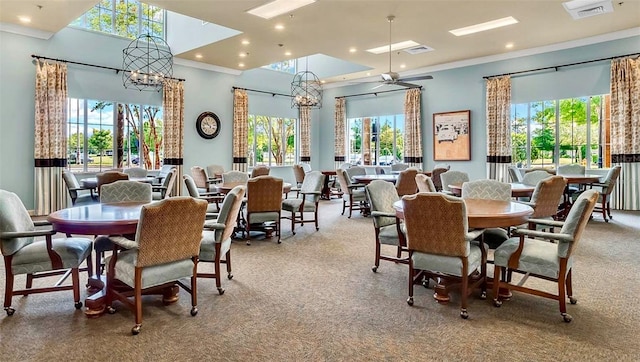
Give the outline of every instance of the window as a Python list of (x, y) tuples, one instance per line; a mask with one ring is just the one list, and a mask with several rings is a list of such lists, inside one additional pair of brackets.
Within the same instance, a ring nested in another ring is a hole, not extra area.
[(348, 138), (347, 151), (349, 163), (356, 165), (389, 165), (402, 162), (404, 155), (404, 135), (405, 127), (403, 114), (374, 117), (352, 118), (347, 120), (348, 130)]
[[(151, 170), (160, 168), (162, 164), (163, 150), (163, 136), (162, 107), (131, 104), (123, 104), (103, 101), (69, 98), (68, 103), (67, 138), (67, 167), (71, 170), (77, 172), (100, 172), (112, 168), (141, 167)], [(141, 129), (143, 137), (139, 137)]]
[(138, 0), (103, 0), (69, 25), (90, 30), (97, 31), (133, 39), (137, 38), (139, 35), (146, 34), (159, 37), (164, 39), (164, 27), (165, 11), (158, 7), (139, 2)]
[(292, 165), (296, 163), (298, 146), (296, 142), (297, 128), (297, 119), (274, 117), (255, 115), (249, 115), (248, 148), (248, 166), (253, 167), (257, 165)]
[(270, 64), (263, 67), (267, 69), (274, 70), (291, 74), (296, 74), (297, 66), (297, 61), (295, 60), (286, 60), (284, 61)]
[(610, 166), (609, 154), (608, 135), (604, 130), (608, 129), (609, 121), (605, 114), (604, 109), (609, 100), (609, 95), (594, 96), (556, 100), (541, 101), (521, 104), (512, 104), (511, 109), (511, 118), (512, 162), (519, 167), (557, 167), (558, 165), (576, 163), (584, 165), (588, 169), (596, 169)]

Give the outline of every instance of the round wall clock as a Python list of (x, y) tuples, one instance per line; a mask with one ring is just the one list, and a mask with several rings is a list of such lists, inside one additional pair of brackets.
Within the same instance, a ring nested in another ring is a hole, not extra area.
[(220, 129), (220, 121), (218, 117), (215, 113), (211, 112), (202, 112), (198, 117), (196, 123), (196, 127), (198, 134), (202, 137), (206, 139), (212, 139), (216, 137), (219, 133)]

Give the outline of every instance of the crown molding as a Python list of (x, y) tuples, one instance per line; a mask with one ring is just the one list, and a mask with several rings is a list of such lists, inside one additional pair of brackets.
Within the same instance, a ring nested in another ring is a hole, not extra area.
[(31, 37), (40, 39), (47, 40), (55, 34), (53, 32), (45, 31), (24, 26), (10, 23), (0, 22), (0, 31)]
[(178, 58), (174, 56), (173, 61), (174, 59), (174, 64), (181, 65), (187, 67), (196, 68), (211, 71), (233, 75), (240, 75), (243, 73), (242, 71), (224, 67), (203, 63), (195, 61)]

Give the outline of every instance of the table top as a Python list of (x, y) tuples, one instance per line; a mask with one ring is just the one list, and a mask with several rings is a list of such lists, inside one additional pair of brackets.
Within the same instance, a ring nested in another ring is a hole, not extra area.
[[(532, 215), (534, 210), (529, 206), (518, 202), (477, 199), (464, 199), (466, 206), (469, 228), (476, 228), (506, 227), (520, 225), (526, 223), (530, 215)], [(403, 219), (403, 207), (402, 200), (394, 202), (393, 206), (396, 211), (396, 216)]]
[(602, 176), (602, 175), (575, 174), (575, 175), (568, 174), (566, 175), (558, 175), (563, 177), (567, 182), (567, 184), (583, 184), (594, 183), (599, 182)]
[[(512, 197), (528, 197), (532, 195), (534, 190), (535, 190), (535, 186), (528, 185), (520, 183), (511, 183)], [(457, 196), (461, 196), (462, 183), (452, 184), (448, 185), (452, 193)]]
[(65, 233), (89, 235), (108, 234), (131, 234), (136, 232), (137, 225), (143, 203), (113, 203), (111, 204), (95, 204), (80, 206), (58, 210), (50, 214), (47, 219), (53, 226), (54, 230)]
[(398, 175), (396, 175), (390, 174), (392, 175), (384, 174), (367, 174), (365, 175), (356, 175), (352, 177), (355, 182), (357, 183), (368, 184), (372, 181), (377, 180), (381, 180), (390, 182), (394, 183), (398, 180)]
[[(232, 190), (235, 187), (241, 185), (245, 186), (248, 184), (245, 182), (227, 182), (225, 183), (221, 183), (215, 184), (212, 186), (216, 187), (217, 191), (225, 194)], [(287, 193), (291, 191), (292, 184), (284, 182), (283, 183), (283, 193)]]

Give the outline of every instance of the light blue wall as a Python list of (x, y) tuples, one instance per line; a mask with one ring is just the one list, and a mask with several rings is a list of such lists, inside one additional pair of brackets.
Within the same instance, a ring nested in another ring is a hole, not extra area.
[[(0, 32), (0, 188), (16, 192), (28, 208), (33, 208), (34, 198), (33, 148), (35, 67), (30, 56), (34, 54), (120, 68), (122, 64), (121, 50), (129, 44), (128, 40), (66, 28), (47, 41), (4, 32)], [(424, 169), (433, 167), (432, 136), (432, 113), (466, 109), (471, 110), (472, 160), (467, 162), (451, 162), (452, 167), (467, 170), (473, 178), (485, 177), (485, 156), (484, 83), (482, 76), (625, 54), (640, 51), (640, 36), (575, 49), (469, 67), (431, 73), (435, 79), (419, 83), (425, 86), (422, 97), (422, 121), (424, 140)], [(227, 169), (231, 168), (233, 99), (232, 86), (243, 87), (288, 94), (292, 77), (286, 74), (260, 69), (248, 71), (239, 76), (177, 65), (174, 65), (174, 76), (185, 79), (185, 112), (184, 165), (186, 170), (195, 165), (221, 164)], [(519, 101), (608, 93), (609, 62), (584, 67), (570, 68), (553, 74), (531, 75), (513, 79), (513, 97)], [(161, 105), (161, 93), (127, 90), (123, 88), (121, 74), (100, 69), (69, 65), (69, 95), (75, 97)], [(370, 91), (371, 84), (325, 90), (322, 109), (312, 111), (311, 149), (313, 169), (330, 169), (334, 167), (334, 97)], [(347, 111), (349, 117), (403, 113), (404, 91), (371, 97), (348, 98)], [(249, 92), (249, 113), (288, 117), (297, 117), (297, 110), (290, 107), (290, 100), (286, 97)], [(222, 125), (220, 134), (215, 140), (204, 140), (198, 136), (194, 126), (197, 116), (204, 111), (213, 111), (220, 117)]]

